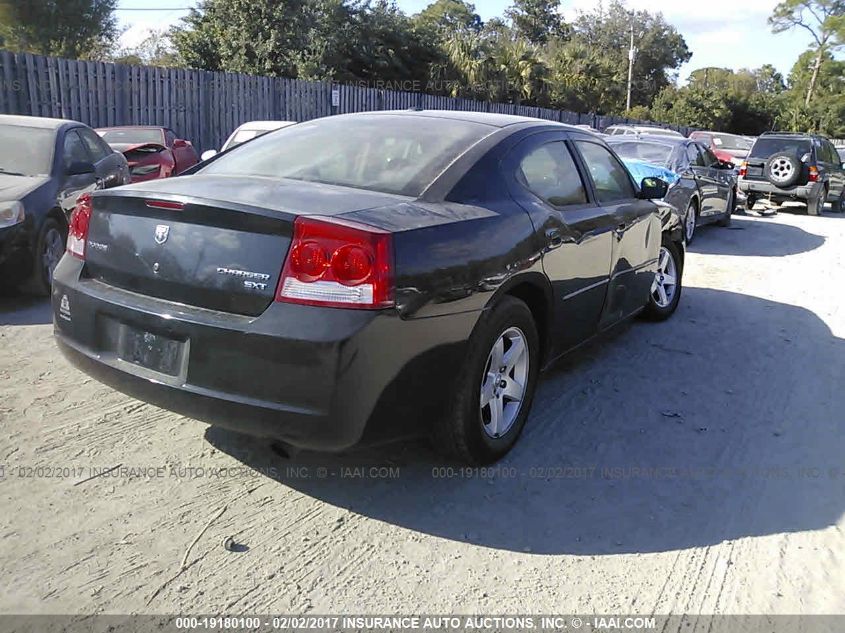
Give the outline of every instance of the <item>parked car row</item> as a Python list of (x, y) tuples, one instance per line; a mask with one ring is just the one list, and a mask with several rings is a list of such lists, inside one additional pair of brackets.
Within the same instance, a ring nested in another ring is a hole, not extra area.
[[(549, 121), (488, 113), (436, 111), (399, 111), (336, 116), (294, 125), (283, 121), (246, 124), (230, 136), (220, 153), (198, 163), (166, 128), (90, 130), (79, 123), (19, 117), (0, 118), (0, 141), (27, 147), (27, 158), (0, 164), (0, 177), (17, 178), (0, 195), (0, 262), (28, 263), (41, 274), (41, 290), (50, 290), (58, 348), (81, 370), (133, 396), (202, 420), (298, 448), (334, 450), (411, 435), (429, 435), (444, 453), (474, 465), (494, 462), (513, 448), (527, 420), (540, 370), (601, 332), (636, 314), (660, 321), (673, 315), (681, 296), (686, 247), (703, 223), (729, 224), (741, 190), (752, 200), (808, 197), (817, 210), (826, 197), (842, 203), (842, 161), (826, 138), (781, 134), (761, 135), (744, 158), (738, 139), (706, 132), (688, 138), (656, 129), (606, 135)], [(19, 239), (27, 254), (16, 259)], [(66, 234), (66, 252), (55, 266)]]

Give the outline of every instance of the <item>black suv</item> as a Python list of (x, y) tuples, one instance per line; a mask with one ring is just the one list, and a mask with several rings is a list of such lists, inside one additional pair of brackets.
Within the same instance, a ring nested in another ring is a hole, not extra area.
[(790, 200), (806, 201), (809, 215), (820, 215), (826, 201), (830, 201), (834, 212), (845, 212), (845, 171), (842, 160), (834, 146), (827, 138), (818, 135), (776, 132), (762, 134), (756, 141), (740, 171), (738, 189), (747, 195), (746, 208), (751, 209), (758, 200), (765, 199), (777, 204)]

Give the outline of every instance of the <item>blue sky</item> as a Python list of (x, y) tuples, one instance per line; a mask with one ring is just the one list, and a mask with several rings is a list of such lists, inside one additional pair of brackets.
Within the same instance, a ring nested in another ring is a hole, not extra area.
[[(770, 62), (786, 75), (799, 54), (810, 45), (809, 35), (796, 31), (773, 35), (766, 22), (777, 0), (711, 0), (691, 2), (687, 0), (626, 0), (629, 7), (663, 13), (669, 22), (676, 26), (684, 36), (693, 54), (692, 60), (680, 70), (682, 83), (691, 71), (706, 66), (738, 68), (748, 67), (755, 68)], [(165, 28), (177, 22), (186, 12), (173, 9), (195, 5), (192, 0), (120, 0), (119, 8), (144, 7), (145, 11), (119, 11), (118, 15), (122, 26), (128, 29), (121, 40), (125, 45), (131, 45), (143, 39), (148, 30)], [(480, 0), (475, 3), (476, 9), (483, 19), (500, 16), (510, 4), (510, 0)], [(596, 5), (596, 0), (562, 0), (562, 8), (565, 18), (572, 19), (580, 9), (588, 10)], [(399, 6), (408, 13), (414, 13), (426, 7), (430, 0), (398, 0)]]

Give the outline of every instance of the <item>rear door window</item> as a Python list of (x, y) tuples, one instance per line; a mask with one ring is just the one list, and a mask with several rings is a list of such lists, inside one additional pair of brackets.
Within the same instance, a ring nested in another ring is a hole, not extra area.
[(79, 135), (87, 149), (91, 157), (90, 161), (96, 163), (105, 158), (113, 153), (110, 147), (95, 133), (91, 130), (80, 128), (75, 130)]
[(556, 141), (542, 146), (533, 150), (522, 159), (517, 177), (526, 188), (552, 206), (559, 207), (582, 205), (587, 203), (587, 193), (573, 158), (564, 142)]

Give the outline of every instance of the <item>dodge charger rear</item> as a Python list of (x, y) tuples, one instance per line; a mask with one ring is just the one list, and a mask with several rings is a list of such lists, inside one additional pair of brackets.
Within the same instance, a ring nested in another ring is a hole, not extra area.
[(636, 184), (612, 152), (597, 137), (563, 125), (524, 118), (472, 113), (395, 112), (332, 117), (282, 129), (213, 159), (193, 175), (133, 185), (81, 198), (72, 218), (67, 252), (56, 270), (52, 296), (56, 337), (62, 352), (78, 367), (107, 384), (144, 400), (212, 424), (303, 448), (333, 451), (409, 435), (430, 435), (445, 453), (475, 464), (495, 461), (514, 445), (526, 421), (541, 367), (620, 320), (641, 312), (658, 320), (672, 315), (680, 297), (684, 242), (676, 212), (649, 200), (665, 194), (665, 184), (652, 178)]

